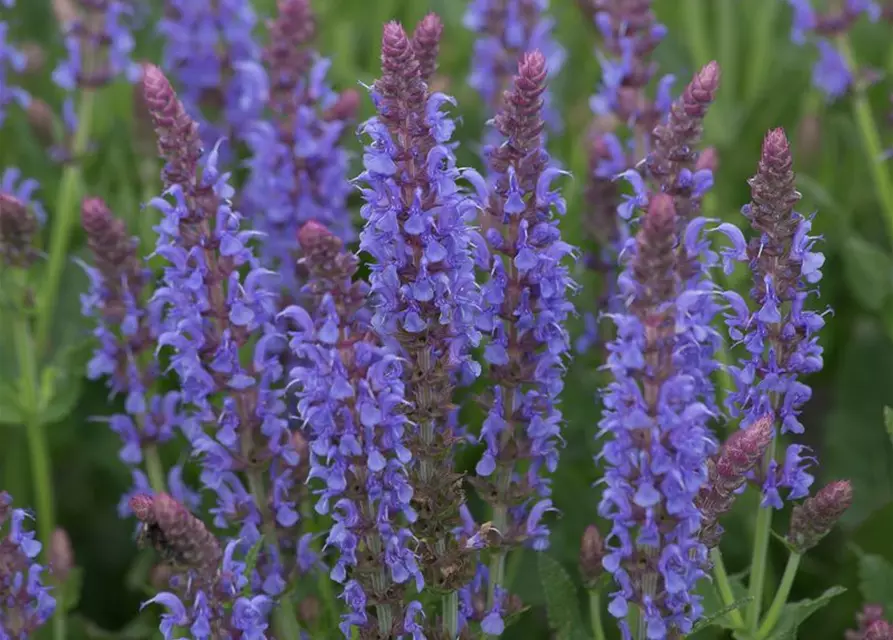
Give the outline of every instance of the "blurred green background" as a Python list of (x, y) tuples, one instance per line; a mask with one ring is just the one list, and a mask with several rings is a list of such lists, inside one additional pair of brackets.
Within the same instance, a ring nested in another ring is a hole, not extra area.
[[(716, 58), (724, 69), (719, 98), (707, 121), (704, 144), (715, 146), (720, 156), (715, 188), (705, 205), (707, 215), (743, 222), (738, 210), (748, 200), (747, 178), (754, 173), (764, 131), (782, 125), (793, 140), (804, 214), (818, 210), (815, 227), (825, 238), (827, 261), (820, 300), (834, 309), (820, 340), (825, 348), (825, 370), (808, 381), (815, 390), (804, 420), (807, 441), (820, 460), (819, 481), (851, 477), (856, 499), (842, 526), (805, 558), (792, 599), (811, 597), (838, 583), (849, 590), (801, 628), (799, 638), (840, 638), (862, 602), (860, 586), (875, 594), (870, 562), (858, 562), (862, 551), (893, 559), (893, 457), (883, 418), (883, 406), (893, 403), (893, 266), (886, 224), (873, 187), (869, 156), (863, 148), (849, 98), (829, 107), (809, 88), (814, 49), (789, 44), (790, 12), (781, 0), (655, 0), (654, 6), (670, 33), (655, 54), (662, 72), (677, 74), (677, 93), (701, 64)], [(133, 523), (117, 518), (116, 504), (130, 484), (127, 468), (117, 459), (118, 439), (103, 423), (90, 420), (114, 412), (103, 383), (88, 383), (82, 376), (89, 349), (89, 324), (80, 317), (78, 295), (86, 285), (79, 268), (66, 269), (53, 341), (54, 352), (68, 354), (50, 435), (60, 524), (69, 532), (84, 579), (78, 614), (121, 639), (145, 596), (127, 576), (137, 559)], [(430, 10), (440, 13), (446, 25), (439, 71), (459, 103), (460, 162), (473, 165), (485, 118), (478, 96), (466, 84), (474, 35), (462, 28), (464, 0), (315, 0), (320, 30), (318, 49), (332, 59), (331, 80), (336, 90), (371, 82), (377, 74), (379, 26), (391, 18), (412, 24)], [(597, 521), (596, 455), (597, 389), (605, 381), (593, 356), (582, 356), (572, 364), (564, 396), (567, 444), (555, 484), (555, 501), (562, 513), (555, 523), (551, 553), (575, 576), (579, 539), (586, 524)], [(155, 213), (139, 206), (159, 188), (152, 149), (133, 122), (131, 87), (121, 84), (103, 90), (94, 128), (94, 145), (85, 160), (86, 192), (101, 196), (136, 229), (147, 230)], [(586, 153), (584, 133), (591, 118), (587, 101), (599, 82), (595, 30), (586, 23), (573, 0), (551, 0), (557, 37), (568, 51), (568, 63), (552, 87), (564, 116), (565, 132), (550, 139), (551, 150), (576, 176), (565, 184), (570, 207), (564, 226), (567, 241), (586, 247), (579, 222), (585, 214)], [(48, 51), (45, 69), (23, 81), (28, 90), (58, 108), (62, 95), (48, 80), (54, 61), (64, 52), (49, 0), (21, 0), (11, 14), (13, 42), (35, 41)], [(17, 166), (42, 182), (40, 197), (52, 214), (60, 171), (15, 108), (0, 135), (0, 167)], [(860, 24), (851, 37), (861, 65), (881, 71), (881, 80), (867, 90), (887, 147), (893, 145), (893, 135), (888, 130), (892, 26)], [(22, 504), (30, 504), (27, 459), (18, 454), (24, 437), (17, 426), (0, 426), (0, 482)], [(749, 493), (730, 517), (722, 546), (730, 572), (741, 571), (749, 562), (753, 498)], [(523, 558), (513, 586), (529, 605), (543, 604), (535, 559)], [(536, 605), (506, 637), (548, 638), (544, 609)], [(160, 62), (160, 46), (148, 21), (138, 35), (138, 57)], [(586, 274), (579, 274), (585, 286), (576, 301), (581, 311), (593, 308), (596, 290)], [(772, 581), (778, 580), (786, 555), (781, 544), (772, 543)], [(274, 0), (256, 0), (258, 14), (270, 16)], [(0, 374), (10, 374), (7, 355), (0, 351)], [(775, 531), (783, 533), (787, 514), (775, 518)], [(83, 237), (74, 239), (73, 255), (82, 253)], [(362, 118), (372, 111), (364, 99)], [(712, 630), (698, 637), (717, 637)]]

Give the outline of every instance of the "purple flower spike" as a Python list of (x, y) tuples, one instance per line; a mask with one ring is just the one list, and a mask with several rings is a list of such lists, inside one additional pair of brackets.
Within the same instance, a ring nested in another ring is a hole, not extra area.
[[(156, 129), (160, 149), (167, 162), (164, 174), (168, 187), (165, 194), (149, 203), (163, 213), (156, 253), (167, 262), (162, 280), (149, 305), (160, 316), (157, 349), (170, 351), (170, 367), (179, 377), (184, 415), (181, 429), (202, 464), (201, 483), (216, 494), (213, 523), (220, 528), (238, 525), (241, 544), (251, 546), (259, 540), (261, 527), (272, 534), (257, 565), (267, 595), (279, 595), (298, 565), (287, 560), (297, 550), (274, 540), (297, 539), (296, 472), (298, 457), (289, 428), (282, 384), (284, 373), (278, 354), (286, 341), (275, 328), (276, 275), (260, 267), (249, 245), (254, 232), (241, 230), (241, 216), (230, 205), (234, 192), (228, 181), (229, 175), (219, 171), (216, 146), (200, 167), (197, 125), (188, 115), (161, 71), (148, 65), (143, 80), (145, 98)], [(250, 349), (250, 359), (240, 357), (242, 351)], [(259, 502), (261, 491), (268, 497)], [(278, 529), (283, 535), (271, 537)]]
[(10, 27), (10, 23), (4, 20), (0, 20), (0, 127), (4, 123), (6, 115), (6, 109), (9, 104), (15, 103), (24, 108), (30, 104), (30, 97), (27, 92), (13, 84), (9, 77), (11, 73), (21, 73), (26, 69), (27, 59), (24, 53), (18, 49), (8, 40)]
[[(752, 202), (741, 209), (755, 231), (749, 242), (734, 253), (747, 261), (753, 274), (752, 307), (735, 292), (725, 293), (729, 305), (725, 318), (731, 340), (744, 345), (747, 355), (740, 364), (729, 367), (736, 389), (726, 398), (730, 416), (741, 418), (741, 426), (745, 428), (768, 413), (781, 433), (803, 433), (798, 415), (812, 392), (799, 378), (822, 369), (822, 350), (816, 335), (824, 323), (822, 315), (806, 308), (807, 297), (817, 292), (814, 286), (821, 278), (822, 254), (814, 250), (816, 238), (810, 235), (811, 221), (793, 210), (801, 195), (796, 191), (790, 146), (783, 129), (769, 131), (764, 141), (757, 174), (750, 179)], [(809, 459), (801, 445), (791, 445), (782, 465), (774, 462), (760, 472), (765, 504), (781, 508), (778, 488), (787, 488), (792, 499), (806, 496), (813, 477), (805, 471)], [(734, 233), (732, 243), (743, 244), (744, 238)]]
[(411, 467), (413, 502), (420, 516), (412, 528), (418, 540), (419, 565), (426, 569), (425, 584), (448, 591), (462, 587), (471, 568), (469, 553), (454, 539), (452, 531), (460, 525), (459, 511), (462, 501), (460, 476), (452, 470), (452, 450), (457, 440), (452, 419), (454, 386), (472, 381), (480, 369), (470, 358), (469, 348), (478, 342), (479, 334), (473, 323), (480, 303), (471, 252), (473, 240), (467, 223), (475, 214), (474, 204), (460, 193), (455, 182), (459, 176), (450, 140), (455, 124), (442, 110), (453, 98), (429, 91), (409, 37), (399, 23), (386, 24), (382, 39), (382, 74), (370, 91), (378, 113), (359, 128), (370, 140), (364, 151), (364, 171), (358, 178), (365, 203), (360, 212), (367, 223), (360, 237), (360, 247), (372, 257), (370, 281), (374, 305), (373, 327), (384, 336), (388, 346), (405, 359), (403, 377), (406, 382), (407, 418), (413, 429), (407, 440), (414, 461)]
[[(480, 93), (488, 107), (488, 111), (494, 114), (502, 108), (503, 92), (510, 90), (517, 62), (525, 52), (539, 50), (544, 57), (548, 76), (552, 78), (558, 74), (564, 64), (566, 53), (564, 48), (551, 36), (555, 21), (547, 16), (549, 0), (472, 0), (467, 9), (464, 20), (465, 26), (478, 35), (474, 51), (472, 72), (468, 83)], [(544, 107), (543, 118), (551, 131), (558, 132), (561, 128), (561, 119), (551, 105), (551, 95), (546, 91), (543, 95)]]
[(292, 299), (298, 292), (299, 277), (295, 270), (298, 248), (295, 236), (302, 224), (310, 220), (325, 224), (341, 239), (350, 242), (355, 236), (346, 202), (351, 189), (347, 179), (348, 155), (340, 144), (359, 103), (358, 93), (351, 89), (337, 96), (326, 83), (326, 74), (331, 62), (318, 56), (311, 46), (315, 33), (315, 19), (308, 0), (279, 0), (277, 18), (270, 23), (271, 40), (263, 55), (270, 88), (268, 103), (271, 119), (253, 122), (244, 135), (251, 152), (250, 173), (244, 192), (245, 211), (253, 220), (255, 229), (263, 233), (260, 254), (262, 264), (282, 274), (282, 286)]
[[(589, 171), (586, 185), (585, 212), (583, 216), (584, 231), (591, 244), (583, 263), (600, 277), (601, 291), (593, 313), (587, 314), (585, 334), (577, 344), (578, 351), (585, 352), (602, 343), (597, 315), (608, 310), (617, 293), (618, 257), (629, 236), (629, 219), (634, 205), (623, 192), (623, 184), (615, 178), (636, 166), (652, 149), (652, 130), (669, 110), (672, 75), (657, 80), (657, 66), (651, 59), (654, 50), (664, 37), (666, 30), (656, 19), (649, 0), (579, 0), (580, 7), (602, 37), (597, 52), (602, 71), (602, 82), (589, 103), (594, 115), (588, 138)], [(655, 84), (653, 99), (648, 89)]]
[(339, 552), (330, 574), (334, 581), (345, 584), (344, 598), (354, 605), (344, 620), (345, 628), (373, 624), (364, 604), (368, 600), (377, 603), (375, 621), (379, 630), (388, 636), (401, 633), (398, 624), (415, 620), (402, 605), (403, 584), (412, 580), (420, 590), (423, 580), (411, 548), (412, 536), (406, 526), (417, 518), (409, 502), (413, 493), (406, 470), (412, 456), (403, 441), (408, 425), (403, 409), (405, 403), (401, 361), (381, 345), (370, 326), (370, 315), (365, 308), (369, 285), (354, 279), (360, 261), (355, 255), (345, 252), (341, 241), (323, 225), (312, 220), (301, 228), (302, 265), (309, 274), (304, 296), (315, 314), (308, 316), (298, 307), (289, 307), (281, 314), (294, 325), (294, 355), (303, 363), (290, 371), (291, 382), (297, 387), (299, 413), (308, 431), (310, 457), (309, 486), (319, 497), (315, 507), (318, 513), (331, 514), (334, 521), (325, 543)]
[[(491, 259), (484, 265), (490, 276), (482, 291), (482, 309), (476, 324), (490, 339), (484, 352), (493, 386), (489, 412), (479, 438), (487, 446), (478, 464), (476, 484), (494, 511), (493, 526), (501, 533), (501, 545), (507, 548), (528, 544), (539, 551), (548, 547), (548, 529), (539, 522), (551, 505), (550, 474), (556, 469), (563, 417), (557, 406), (570, 342), (564, 325), (575, 310), (567, 297), (576, 289), (566, 263), (575, 250), (561, 238), (557, 217), (564, 213), (564, 200), (551, 184), (562, 172), (552, 167), (541, 137), (543, 98), (546, 86), (546, 57), (536, 50), (521, 57), (513, 85), (493, 123), (501, 139), (489, 157), (489, 195), (477, 204), (486, 214), (484, 225)], [(473, 183), (484, 180), (469, 170), (466, 174)]]
[(33, 637), (55, 612), (56, 601), (50, 594), (50, 589), (41, 581), (45, 568), (36, 561), (42, 545), (34, 539), (34, 532), (23, 527), (31, 516), (22, 509), (11, 509), (12, 497), (4, 491), (0, 491), (0, 533), (6, 527), (6, 535), (0, 538), (0, 611), (0, 637), (18, 639)]
[(694, 501), (707, 478), (707, 461), (717, 446), (706, 424), (712, 414), (701, 400), (688, 364), (675, 357), (686, 344), (696, 319), (688, 318), (680, 303), (686, 293), (676, 270), (679, 226), (671, 195), (659, 193), (652, 195), (639, 232), (629, 250), (632, 258), (620, 280), (625, 310), (612, 314), (618, 335), (608, 346), (608, 368), (614, 378), (604, 394), (605, 413), (600, 423), (600, 435), (611, 436), (600, 453), (607, 466), (599, 514), (613, 523), (606, 538), (603, 565), (617, 585), (608, 609), (618, 620), (625, 637), (630, 637), (625, 615), (631, 605), (640, 608), (651, 638), (662, 638), (670, 630), (686, 635), (703, 612), (694, 588), (702, 576), (707, 550), (698, 537), (702, 516)]
[(70, 93), (78, 88), (94, 89), (122, 77), (133, 83), (141, 78), (141, 67), (130, 58), (135, 44), (130, 29), (133, 11), (127, 2), (118, 0), (72, 0), (75, 13), (65, 27), (66, 32), (65, 41), (68, 57), (60, 63), (52, 74), (57, 85)]
[(210, 148), (222, 137), (240, 139), (249, 125), (260, 116), (269, 90), (266, 77), (261, 66), (261, 50), (253, 35), (256, 24), (256, 17), (250, 0), (168, 0), (165, 4), (165, 14), (157, 26), (158, 33), (164, 38), (164, 66), (181, 90), (182, 99), (192, 116), (201, 123), (202, 139), (206, 148)]
[(812, 40), (818, 51), (818, 58), (814, 64), (812, 76), (813, 84), (832, 102), (845, 95), (851, 88), (858, 70), (850, 69), (834, 44), (834, 39), (839, 36), (846, 36), (863, 14), (873, 23), (882, 17), (881, 5), (873, 0), (849, 0), (831, 5), (823, 13), (813, 7), (813, 0), (787, 0), (792, 9), (792, 23), (791, 38), (794, 43), (802, 45)]

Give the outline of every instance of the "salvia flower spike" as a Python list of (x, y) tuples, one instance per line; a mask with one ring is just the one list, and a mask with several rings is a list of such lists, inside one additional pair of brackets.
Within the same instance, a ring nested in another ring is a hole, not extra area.
[(295, 236), (302, 224), (310, 220), (325, 224), (339, 237), (346, 241), (354, 239), (355, 233), (346, 203), (351, 187), (347, 178), (348, 156), (340, 142), (354, 116), (359, 103), (357, 91), (351, 89), (338, 96), (325, 82), (330, 61), (317, 55), (312, 46), (316, 30), (315, 18), (308, 0), (279, 0), (277, 17), (270, 23), (271, 40), (263, 53), (264, 67), (270, 89), (267, 102), (270, 118), (253, 122), (244, 133), (250, 152), (249, 175), (243, 194), (243, 206), (255, 229), (262, 233), (259, 257), (265, 266), (281, 273), (281, 286), (292, 300), (298, 292), (299, 280), (295, 267), (298, 252)]
[[(119, 505), (119, 514), (130, 515), (128, 496), (152, 490), (163, 490), (167, 484), (157, 463), (157, 446), (170, 441), (181, 424), (180, 392), (155, 393), (155, 387), (161, 373), (153, 356), (160, 328), (159, 308), (147, 305), (147, 290), (151, 275), (138, 254), (137, 240), (129, 236), (124, 222), (116, 217), (101, 198), (84, 198), (81, 209), (81, 219), (93, 261), (92, 265), (83, 264), (91, 286), (81, 298), (82, 315), (95, 319), (94, 337), (98, 345), (86, 368), (89, 379), (105, 378), (112, 396), (123, 395), (125, 412), (108, 417), (109, 426), (123, 441), (118, 457), (130, 466), (134, 485)], [(181, 465), (174, 465), (169, 472), (169, 489), (178, 499), (191, 506), (197, 504), (197, 497), (180, 481)]]
[[(464, 174), (477, 188), (477, 201), (485, 216), (486, 238), (477, 239), (479, 266), (490, 275), (483, 289), (477, 327), (490, 338), (483, 354), (493, 386), (479, 440), (487, 446), (476, 468), (476, 484), (493, 511), (493, 525), (499, 533), (498, 560), (510, 548), (528, 544), (541, 551), (548, 546), (548, 528), (540, 521), (552, 507), (549, 475), (557, 468), (563, 418), (558, 406), (569, 345), (565, 324), (575, 310), (569, 298), (576, 288), (566, 264), (575, 252), (562, 238), (557, 219), (565, 211), (565, 202), (551, 182), (563, 173), (552, 166), (542, 141), (542, 112), (547, 73), (545, 56), (539, 50), (522, 55), (515, 78), (494, 121), (499, 142), (489, 155), (488, 180), (470, 170)], [(498, 581), (503, 577), (491, 571), (490, 580)]]
[(14, 84), (14, 80), (10, 76), (14, 74), (19, 74), (25, 71), (27, 63), (27, 59), (24, 53), (9, 41), (10, 23), (4, 20), (0, 20), (0, 127), (4, 123), (6, 116), (6, 110), (9, 105), (14, 103), (24, 108), (28, 106), (31, 100), (29, 94), (23, 89)]
[(801, 504), (795, 506), (792, 513), (788, 533), (786, 537), (787, 541), (797, 552), (802, 554), (813, 547), (827, 535), (844, 513), (851, 506), (853, 499), (853, 490), (850, 482), (845, 480), (831, 483), (822, 488), (814, 495), (808, 498)]
[[(813, 249), (817, 238), (810, 235), (812, 221), (793, 210), (800, 197), (795, 187), (790, 146), (783, 130), (775, 128), (765, 136), (757, 174), (750, 179), (752, 201), (741, 210), (755, 232), (748, 243), (740, 232), (728, 225), (719, 225), (733, 243), (724, 253), (727, 261), (747, 261), (754, 277), (750, 296), (756, 307), (753, 311), (741, 296), (731, 291), (725, 293), (727, 308), (725, 318), (731, 340), (744, 343), (747, 355), (741, 362), (729, 368), (735, 388), (727, 398), (727, 409), (732, 417), (740, 417), (742, 429), (768, 414), (772, 415), (775, 433), (803, 433), (799, 415), (812, 390), (798, 378), (822, 369), (822, 350), (816, 335), (825, 323), (822, 314), (806, 309), (807, 297), (817, 293), (815, 285), (820, 280), (824, 256)], [(764, 505), (782, 508), (781, 489), (786, 489), (791, 500), (807, 496), (813, 477), (805, 470), (812, 459), (803, 445), (791, 444), (779, 462), (773, 459), (760, 470)]]
[[(325, 544), (339, 552), (329, 575), (344, 586), (343, 596), (349, 608), (341, 627), (348, 638), (353, 626), (361, 630), (376, 629), (387, 637), (409, 632), (417, 604), (402, 605), (403, 584), (413, 580), (418, 590), (424, 583), (412, 549), (414, 542), (407, 525), (417, 518), (409, 502), (413, 494), (406, 471), (412, 456), (403, 441), (407, 428), (401, 360), (384, 348), (370, 325), (371, 315), (365, 306), (369, 285), (354, 279), (359, 263), (358, 257), (345, 251), (341, 240), (322, 224), (311, 220), (302, 226), (299, 237), (308, 278), (304, 290), (307, 307), (316, 310), (310, 317), (299, 307), (287, 307), (281, 315), (295, 325), (294, 354), (301, 363), (290, 371), (291, 382), (297, 387), (299, 414), (308, 429), (310, 458), (309, 483), (319, 497), (315, 507), (318, 513), (331, 514), (334, 521)], [(367, 607), (375, 607), (375, 620), (367, 616)]]
[(5, 533), (0, 539), (0, 637), (17, 639), (31, 637), (52, 617), (57, 603), (44, 582), (45, 568), (36, 561), (42, 544), (35, 539), (34, 532), (24, 528), (31, 517), (24, 509), (12, 508), (12, 498), (6, 491), (0, 491), (0, 534)]
[[(172, 370), (179, 376), (185, 413), (181, 429), (202, 464), (201, 483), (216, 494), (215, 526), (237, 525), (240, 542), (251, 547), (259, 540), (262, 530), (269, 535), (258, 563), (265, 593), (278, 596), (301, 563), (285, 562), (277, 531), (296, 537), (298, 520), (294, 467), (299, 463), (288, 427), (283, 385), (284, 371), (278, 355), (286, 341), (274, 327), (276, 275), (260, 267), (248, 243), (254, 233), (240, 229), (240, 216), (229, 204), (233, 194), (226, 175), (218, 171), (216, 147), (199, 167), (200, 150), (196, 124), (189, 118), (161, 71), (151, 66), (144, 71), (144, 89), (165, 161), (166, 198), (155, 198), (150, 204), (163, 213), (155, 252), (167, 262), (161, 282), (150, 303), (159, 313), (158, 349), (170, 349)], [(245, 361), (238, 355), (250, 342), (251, 358)], [(291, 550), (300, 555), (303, 545)]]
[(456, 383), (469, 383), (480, 371), (468, 351), (480, 338), (473, 322), (479, 306), (479, 293), (475, 281), (468, 221), (475, 213), (474, 204), (457, 191), (458, 172), (450, 141), (455, 124), (442, 110), (453, 98), (429, 91), (408, 35), (397, 22), (385, 25), (382, 38), (382, 74), (370, 90), (378, 114), (359, 128), (370, 140), (364, 152), (364, 171), (358, 178), (365, 203), (360, 211), (366, 223), (360, 238), (360, 248), (372, 256), (370, 283), (375, 306), (372, 325), (405, 360), (403, 374), (406, 383), (407, 417), (413, 427), (407, 441), (412, 453), (413, 504), (419, 516), (412, 528), (418, 541), (419, 565), (426, 569), (425, 584), (451, 592), (465, 583), (470, 566), (467, 553), (452, 534), (462, 524), (458, 513), (464, 499), (460, 479), (451, 466), (456, 437), (452, 394)]
[[(472, 0), (467, 8), (464, 19), (465, 26), (478, 35), (475, 45), (469, 84), (481, 94), (491, 115), (501, 110), (504, 92), (510, 90), (518, 61), (525, 52), (537, 50), (544, 56), (546, 72), (551, 79), (560, 72), (566, 58), (566, 50), (551, 36), (555, 21), (547, 15), (549, 0)], [(550, 131), (560, 131), (561, 121), (553, 107), (551, 94), (546, 89), (543, 94), (544, 108), (542, 115)]]
[[(608, 368), (614, 378), (604, 393), (605, 410), (600, 425), (600, 434), (610, 436), (600, 454), (607, 466), (599, 514), (613, 523), (606, 537), (604, 567), (613, 576), (617, 589), (612, 593), (609, 612), (618, 619), (625, 638), (630, 633), (626, 617), (631, 607), (636, 607), (648, 638), (659, 639), (670, 633), (687, 633), (702, 613), (700, 598), (694, 592), (695, 583), (703, 576), (707, 550), (698, 537), (702, 516), (694, 501), (707, 478), (707, 460), (717, 447), (706, 424), (711, 414), (691, 383), (691, 369), (675, 357), (697, 319), (688, 317), (680, 306), (682, 287), (676, 269), (679, 225), (671, 194), (651, 194), (626, 270), (620, 278), (625, 310), (613, 314), (618, 336), (608, 344)], [(677, 332), (677, 323), (687, 329)]]

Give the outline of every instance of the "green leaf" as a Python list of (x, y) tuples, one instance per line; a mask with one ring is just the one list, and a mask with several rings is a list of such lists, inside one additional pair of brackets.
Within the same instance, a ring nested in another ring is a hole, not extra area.
[(583, 640), (588, 637), (583, 628), (576, 587), (562, 565), (555, 559), (544, 553), (539, 553), (538, 558), (539, 573), (545, 596), (549, 625), (556, 632), (558, 640)]
[(79, 604), (82, 591), (84, 575), (82, 567), (73, 567), (70, 571), (65, 582), (62, 584), (58, 593), (57, 602), (66, 611), (71, 611)]
[(21, 411), (18, 400), (20, 395), (15, 389), (13, 385), (0, 380), (0, 424), (21, 425), (24, 421), (24, 417)]
[(698, 593), (703, 599), (702, 603), (706, 616), (696, 624), (692, 633), (702, 630), (708, 627), (718, 627), (731, 630), (737, 629), (731, 623), (726, 614), (736, 609), (741, 609), (752, 599), (747, 594), (747, 589), (744, 583), (745, 573), (729, 575), (729, 581), (735, 601), (727, 606), (723, 604), (714, 580), (704, 580), (700, 581), (697, 589)]
[[(245, 574), (250, 576), (253, 573), (257, 563), (260, 551), (265, 541), (264, 535), (254, 544), (246, 555), (245, 562), (246, 567)], [(247, 583), (243, 590), (243, 596), (247, 597), (251, 597), (251, 585)]]
[(859, 588), (865, 602), (882, 605), (888, 616), (893, 610), (893, 564), (880, 555), (870, 554), (862, 554), (859, 559)]
[(691, 633), (695, 633), (705, 628), (712, 626), (718, 626), (727, 629), (736, 629), (725, 616), (735, 610), (741, 610), (743, 613), (744, 607), (754, 598), (750, 597), (746, 597), (735, 601), (707, 615), (698, 622), (692, 629)]
[(777, 624), (766, 640), (796, 640), (798, 627), (814, 613), (827, 605), (830, 600), (846, 591), (844, 587), (836, 586), (830, 588), (818, 597), (814, 599), (808, 599), (786, 605)]
[(891, 261), (890, 256), (878, 247), (856, 235), (851, 235), (846, 241), (842, 256), (844, 263), (844, 273), (847, 284), (854, 296), (864, 308), (875, 312), (881, 310), (893, 284), (891, 277)]

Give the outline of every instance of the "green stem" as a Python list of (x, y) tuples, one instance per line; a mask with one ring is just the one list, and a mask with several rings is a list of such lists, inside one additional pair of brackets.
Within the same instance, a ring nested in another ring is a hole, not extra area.
[(146, 446), (145, 453), (145, 465), (150, 485), (154, 492), (159, 493), (165, 492), (166, 488), (165, 476), (162, 463), (157, 448), (154, 444)]
[(606, 636), (604, 630), (602, 620), (601, 602), (600, 593), (596, 587), (589, 590), (589, 604), (592, 632), (594, 640), (605, 640)]
[[(487, 606), (488, 610), (494, 606), (497, 585), (505, 588), (505, 565), (506, 553), (503, 547), (500, 546), (491, 552), (489, 571), (488, 593)], [(508, 523), (506, 506), (496, 506), (493, 510), (493, 517), (492, 526), (502, 535), (507, 529)]]
[(748, 73), (745, 94), (745, 100), (754, 101), (761, 94), (765, 80), (766, 71), (772, 68), (772, 58), (774, 51), (775, 18), (777, 14), (779, 2), (775, 0), (765, 0), (759, 8), (753, 12), (755, 22), (752, 28), (750, 42), (754, 43), (748, 54)]
[[(723, 605), (727, 607), (732, 605), (735, 601), (735, 599), (720, 549), (716, 547), (710, 550), (710, 557), (713, 564), (713, 570), (714, 580), (720, 595)], [(732, 625), (738, 628), (744, 629), (744, 620), (739, 610), (736, 608), (730, 611), (727, 615)]]
[(455, 640), (458, 636), (458, 591), (452, 591), (443, 597), (442, 604), (445, 629), (448, 635), (448, 640)]
[[(286, 589), (274, 611), (274, 625), (277, 631), (277, 640), (299, 640), (301, 631), (296, 610), (290, 596), (290, 592)], [(262, 480), (256, 471), (252, 471), (247, 474), (249, 489), (259, 510), (263, 516), (263, 526), (267, 540), (267, 544), (273, 547), (273, 553), (278, 554), (277, 542), (278, 538), (275, 529), (275, 525), (271, 523), (266, 507), (266, 498)]]
[(56, 206), (52, 220), (52, 230), (47, 267), (43, 279), (36, 334), (36, 344), (39, 356), (43, 354), (54, 319), (54, 307), (67, 258), (69, 243), (80, 202), (80, 187), (82, 172), (79, 163), (87, 149), (96, 94), (91, 90), (84, 90), (81, 95), (78, 111), (78, 124), (73, 145), (73, 159), (71, 164), (66, 167), (62, 174)]
[[(866, 152), (876, 194), (882, 208), (890, 237), (893, 241), (893, 187), (887, 165), (882, 159), (883, 148), (877, 124), (863, 86), (859, 82), (855, 82), (853, 87), (852, 106)], [(837, 36), (836, 44), (849, 69), (855, 69), (856, 61), (848, 38), (844, 36)]]
[[(36, 521), (44, 558), (48, 560), (55, 528), (55, 519), (52, 477), (49, 451), (44, 426), (41, 421), (37, 358), (28, 318), (21, 312), (16, 315), (14, 329), (26, 436), (29, 452), (34, 499), (36, 506)], [(66, 633), (65, 608), (59, 605), (53, 616), (53, 639), (64, 640)], [(24, 291), (27, 285), (24, 272), (20, 272), (20, 290)]]
[(699, 66), (707, 63), (710, 59), (711, 46), (708, 40), (704, 6), (701, 0), (684, 0), (683, 14), (687, 20), (687, 34), (686, 41), (690, 44), (691, 56), (695, 64)]
[(802, 556), (798, 553), (792, 552), (789, 556), (783, 576), (780, 585), (771, 605), (756, 635), (756, 640), (764, 640), (774, 628), (787, 601)]
[[(748, 594), (751, 599), (747, 612), (747, 628), (755, 632), (760, 618), (769, 544), (771, 532), (771, 524), (773, 509), (769, 506), (763, 507), (758, 502), (758, 511), (755, 531), (750, 574)], [(768, 462), (774, 458), (775, 446), (774, 439), (766, 453), (766, 464), (764, 468), (768, 468)]]

